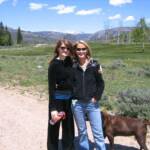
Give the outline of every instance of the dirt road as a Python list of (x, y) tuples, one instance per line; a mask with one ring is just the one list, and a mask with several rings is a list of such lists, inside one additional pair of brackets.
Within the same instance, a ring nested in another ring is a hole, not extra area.
[[(0, 87), (0, 150), (46, 150), (47, 125), (48, 107), (48, 102), (46, 101), (42, 101), (36, 100), (40, 98), (30, 95), (23, 95), (19, 92), (17, 90), (9, 89), (2, 87)], [(115, 140), (115, 146), (117, 150), (138, 150), (136, 149), (140, 147), (139, 146), (136, 142), (133, 137), (116, 137)], [(150, 137), (148, 134), (147, 146), (148, 144), (149, 150), (150, 148)], [(89, 126), (88, 127), (88, 131), (91, 141), (93, 141)], [(106, 143), (108, 143), (107, 139), (106, 138)], [(77, 137), (77, 133), (76, 131), (76, 135)], [(108, 148), (108, 144), (106, 144), (107, 146)]]

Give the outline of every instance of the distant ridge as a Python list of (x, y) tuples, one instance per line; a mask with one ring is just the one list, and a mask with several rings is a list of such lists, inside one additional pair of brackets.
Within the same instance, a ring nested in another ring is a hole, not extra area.
[(134, 28), (135, 27), (116, 27), (118, 28), (113, 28), (105, 30), (102, 30), (95, 33), (91, 36), (90, 40), (92, 41), (95, 40), (93, 41), (98, 40), (102, 41), (106, 40), (106, 33), (110, 36), (114, 37), (118, 36), (118, 32), (120, 32), (120, 34), (123, 33), (127, 33), (131, 32)]
[[(115, 28), (104, 30), (98, 31), (92, 34), (88, 33), (78, 33), (74, 34), (68, 33), (59, 32), (51, 31), (42, 31), (36, 32), (26, 31), (22, 31), (23, 39), (25, 43), (29, 44), (48, 43), (52, 43), (58, 40), (63, 38), (68, 39), (72, 41), (82, 40), (89, 41), (94, 41), (98, 40), (103, 41), (106, 39), (106, 32), (110, 35), (114, 37), (117, 36), (119, 30), (120, 34), (122, 32), (131, 32), (133, 29), (133, 27), (117, 27), (119, 28)], [(11, 33), (14, 41), (15, 39), (16, 41), (16, 36), (17, 30), (12, 28), (8, 28), (8, 29)]]

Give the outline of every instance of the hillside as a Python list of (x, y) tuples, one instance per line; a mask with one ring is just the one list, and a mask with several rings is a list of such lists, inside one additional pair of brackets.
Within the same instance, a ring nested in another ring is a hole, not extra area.
[[(86, 41), (90, 39), (91, 35), (92, 34), (83, 33), (73, 34), (60, 32), (50, 31), (44, 31), (36, 32), (26, 31), (22, 31), (23, 38), (25, 43), (31, 44), (44, 43), (52, 43), (58, 40), (59, 39), (65, 38), (73, 41), (79, 40), (83, 39), (81, 40), (86, 40)], [(17, 30), (10, 28), (9, 27), (9, 31), (11, 32), (14, 42), (16, 40)]]
[[(46, 43), (51, 43), (58, 40), (59, 39), (65, 38), (73, 41), (82, 40), (89, 41), (94, 41), (98, 40), (102, 41), (106, 40), (106, 31), (108, 35), (111, 35), (111, 37), (116, 37), (118, 33), (119, 30), (120, 34), (122, 32), (126, 33), (131, 32), (133, 28), (129, 27), (121, 27), (119, 28), (114, 28), (106, 30), (97, 31), (96, 33), (78, 33), (74, 34), (68, 33), (59, 32), (51, 31), (44, 31), (36, 32), (26, 31), (22, 31), (24, 42), (29, 44)], [(16, 36), (17, 30), (10, 28), (9, 29), (9, 30), (11, 33), (14, 40), (14, 41), (16, 40)]]
[(118, 35), (118, 31), (120, 35), (122, 33), (129, 33), (130, 32), (135, 28), (131, 27), (117, 27), (119, 28), (115, 28), (104, 30), (99, 31), (93, 34), (90, 39), (91, 41), (100, 40), (102, 41), (106, 40), (106, 34), (111, 37), (117, 37)]

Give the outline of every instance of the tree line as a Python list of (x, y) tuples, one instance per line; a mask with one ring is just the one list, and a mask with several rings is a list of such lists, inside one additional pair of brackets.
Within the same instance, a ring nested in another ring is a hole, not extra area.
[(145, 43), (149, 43), (150, 41), (150, 26), (146, 23), (145, 18), (141, 18), (135, 27), (134, 26), (130, 32), (130, 30), (128, 31), (121, 31), (121, 24), (119, 27), (117, 33), (118, 34), (114, 36), (113, 33), (111, 34), (108, 29), (109, 28), (109, 24), (105, 25), (105, 28), (107, 28), (105, 31), (105, 42), (108, 43), (126, 44), (133, 44), (131, 43), (137, 44), (142, 43), (143, 50), (144, 48)]
[[(145, 18), (141, 18), (135, 27), (132, 28), (132, 30), (122, 32), (121, 29), (121, 25), (120, 23), (120, 28), (118, 28), (117, 33), (117, 35), (115, 35), (109, 31), (109, 25), (105, 26), (105, 40), (100, 41), (102, 42), (109, 43), (126, 44), (141, 44), (141, 46), (144, 52), (145, 44), (146, 43), (150, 43), (150, 25), (147, 24), (145, 20)], [(9, 32), (7, 26), (4, 27), (3, 23), (1, 21), (0, 23), (0, 45), (3, 46), (7, 46), (15, 44), (22, 44), (23, 42), (23, 38), (20, 27), (18, 27), (16, 35), (16, 41), (12, 41), (14, 40), (11, 35), (10, 30)], [(70, 40), (72, 39), (72, 35), (69, 34), (64, 37)]]
[[(14, 42), (11, 34), (6, 25), (5, 27), (3, 24), (3, 22), (0, 22), (0, 46), (10, 46), (14, 44)], [(17, 32), (17, 38), (16, 43), (18, 44), (22, 44), (23, 40), (23, 38), (20, 27), (18, 27)]]

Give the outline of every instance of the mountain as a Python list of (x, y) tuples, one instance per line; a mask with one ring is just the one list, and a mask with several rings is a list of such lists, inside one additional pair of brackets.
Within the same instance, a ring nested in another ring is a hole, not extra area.
[[(68, 39), (72, 41), (76, 41), (80, 40), (91, 41), (99, 40), (104, 41), (106, 38), (106, 31), (107, 33), (107, 34), (113, 36), (111, 37), (116, 37), (118, 34), (118, 30), (120, 33), (125, 32), (130, 32), (134, 29), (131, 27), (121, 27), (119, 28), (115, 28), (104, 30), (102, 30), (92, 34), (84, 33), (78, 33), (74, 34), (68, 33), (59, 32), (51, 31), (44, 31), (36, 32), (26, 31), (22, 31), (23, 38), (24, 42), (29, 44), (46, 43), (51, 43), (58, 40), (63, 38)], [(7, 29), (11, 32), (14, 41), (16, 41), (17, 30), (10, 28)]]
[(91, 36), (90, 40), (93, 41), (98, 40), (102, 41), (106, 40), (106, 36), (113, 37), (117, 37), (119, 32), (119, 34), (123, 33), (127, 33), (131, 32), (134, 28), (135, 27), (116, 27), (118, 28), (113, 28), (105, 30), (102, 30), (95, 33)]

